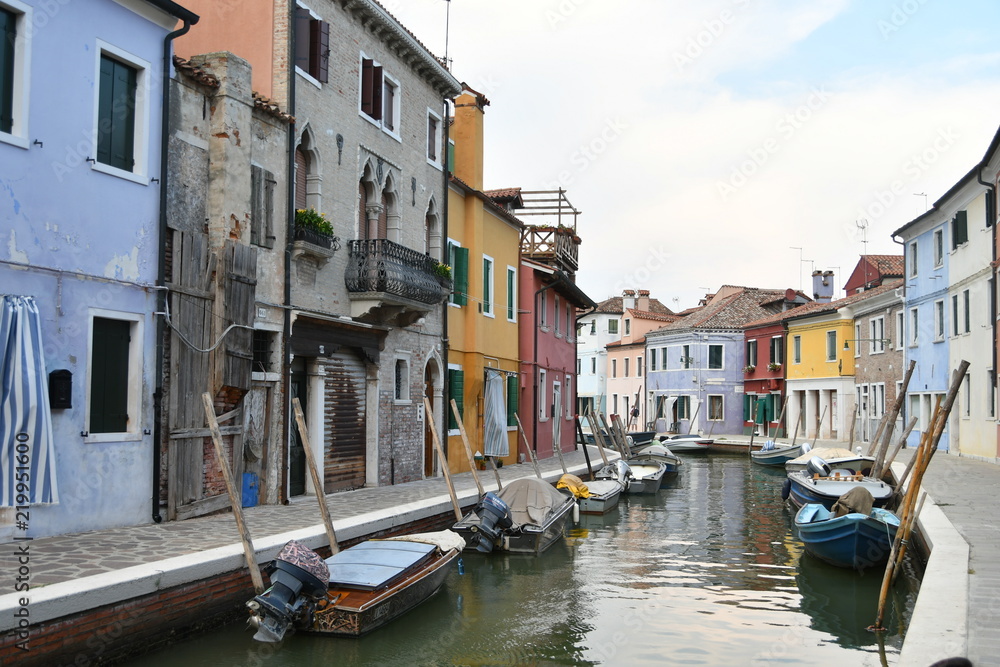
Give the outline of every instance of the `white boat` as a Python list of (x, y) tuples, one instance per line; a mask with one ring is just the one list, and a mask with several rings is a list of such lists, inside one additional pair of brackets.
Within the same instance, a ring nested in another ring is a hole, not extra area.
[(693, 434), (685, 435), (659, 435), (653, 440), (667, 447), (673, 452), (682, 452), (689, 453), (709, 451), (709, 446), (714, 440)]
[(814, 455), (807, 464), (807, 470), (789, 472), (782, 490), (782, 498), (791, 501), (796, 508), (800, 508), (809, 503), (818, 503), (829, 509), (847, 492), (857, 488), (863, 488), (871, 494), (874, 507), (884, 507), (891, 501), (894, 491), (890, 485), (878, 479), (840, 469), (834, 470), (822, 459)]
[(753, 462), (761, 465), (772, 466), (780, 466), (791, 460), (803, 455), (810, 451), (811, 446), (806, 442), (796, 445), (778, 445), (771, 440), (767, 440), (760, 450), (751, 452), (751, 458)]
[(580, 514), (603, 514), (617, 507), (621, 493), (625, 490), (625, 485), (616, 479), (599, 479), (584, 483), (579, 477), (571, 474), (564, 474), (556, 485), (557, 489), (563, 489), (573, 494), (577, 498)]

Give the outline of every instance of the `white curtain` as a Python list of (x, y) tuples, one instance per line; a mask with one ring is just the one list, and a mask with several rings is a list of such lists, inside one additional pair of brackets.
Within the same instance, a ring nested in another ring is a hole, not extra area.
[(485, 456), (504, 457), (509, 455), (509, 445), (506, 430), (506, 407), (504, 399), (504, 388), (505, 382), (503, 374), (488, 368), (486, 372), (484, 438)]

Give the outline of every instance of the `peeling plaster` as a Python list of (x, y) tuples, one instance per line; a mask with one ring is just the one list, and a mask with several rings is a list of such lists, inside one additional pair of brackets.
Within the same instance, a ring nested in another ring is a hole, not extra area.
[(10, 232), (9, 239), (7, 244), (9, 253), (9, 257), (11, 261), (26, 264), (30, 263), (27, 253), (17, 249), (16, 235), (16, 231), (12, 229)]
[(105, 278), (137, 281), (140, 277), (138, 259), (139, 247), (133, 246), (130, 255), (116, 256), (105, 266), (104, 274)]

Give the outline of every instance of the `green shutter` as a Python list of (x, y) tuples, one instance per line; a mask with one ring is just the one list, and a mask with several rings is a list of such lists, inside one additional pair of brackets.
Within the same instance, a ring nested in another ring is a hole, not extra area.
[(517, 425), (516, 415), (519, 407), (519, 377), (516, 375), (508, 375), (506, 379), (507, 387), (507, 425), (513, 427)]
[(744, 394), (743, 401), (743, 420), (746, 422), (751, 421), (751, 416), (752, 396), (748, 394)]
[(962, 210), (957, 212), (952, 225), (952, 248), (954, 249), (969, 241), (968, 232), (968, 226), (967, 211)]
[(509, 270), (507, 272), (507, 316), (508, 320), (515, 320), (514, 306), (516, 297), (515, 292), (515, 275), (513, 271)]
[(91, 399), (90, 416), (90, 431), (94, 433), (118, 433), (127, 431), (128, 385), (130, 326), (129, 321), (95, 318), (93, 322), (93, 342), (92, 346), (90, 394)]
[(13, 124), (14, 55), (14, 48), (16, 36), (16, 18), (13, 13), (5, 10), (0, 10), (0, 132), (11, 133)]
[(469, 249), (461, 247), (453, 246), (454, 255), (453, 278), (454, 292), (452, 302), (458, 305), (466, 305), (467, 301), (468, 283), (468, 271)]
[(756, 417), (756, 423), (763, 424), (768, 421), (769, 405), (769, 398), (766, 396), (757, 400)]
[(105, 56), (101, 56), (98, 122), (97, 161), (131, 172), (134, 165), (134, 135), (136, 94), (136, 70)]
[(454, 416), (454, 412), (451, 408), (451, 400), (455, 401), (457, 405), (459, 413), (464, 417), (464, 370), (449, 369), (449, 390), (448, 413), (448, 426), (449, 430), (458, 429), (458, 424)]
[(449, 173), (454, 173), (455, 157), (455, 142), (449, 141), (447, 149), (447, 169)]

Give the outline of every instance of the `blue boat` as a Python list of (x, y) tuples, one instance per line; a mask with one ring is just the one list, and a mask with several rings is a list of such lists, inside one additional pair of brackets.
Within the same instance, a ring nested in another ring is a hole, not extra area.
[(819, 503), (807, 503), (797, 513), (795, 519), (796, 530), (808, 553), (835, 566), (862, 570), (886, 561), (890, 553), (892, 544), (900, 522), (895, 514), (883, 508), (873, 507), (868, 514), (853, 512), (839, 516)]

